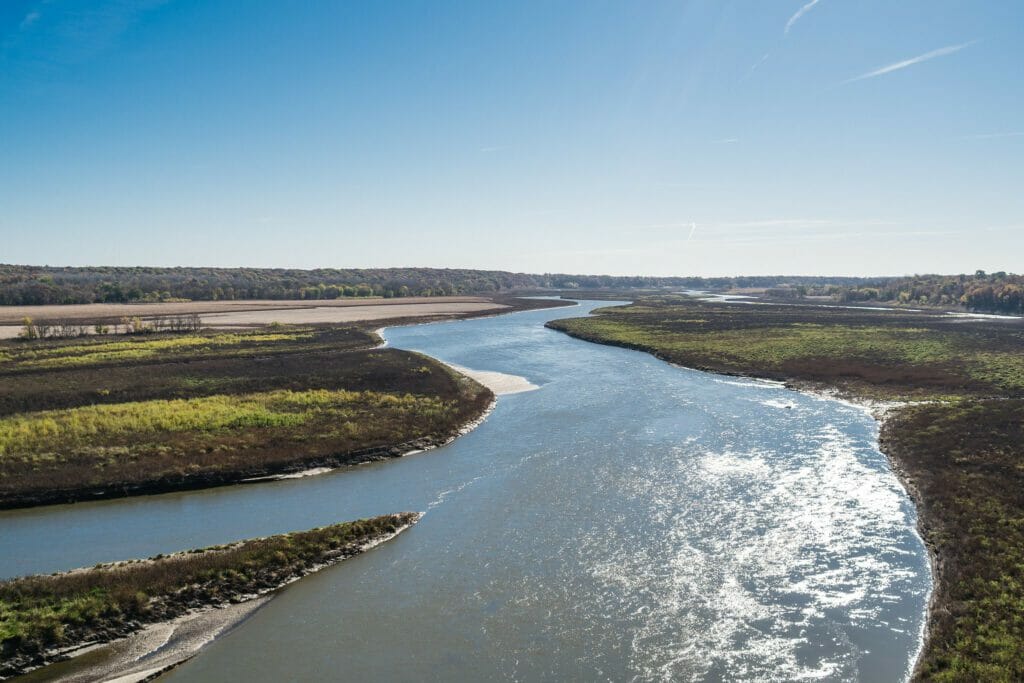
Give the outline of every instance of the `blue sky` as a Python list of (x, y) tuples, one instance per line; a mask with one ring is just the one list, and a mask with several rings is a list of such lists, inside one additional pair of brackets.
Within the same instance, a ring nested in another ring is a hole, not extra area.
[(321, 267), (427, 266), (624, 274), (892, 274), (1024, 269), (1024, 2), (825, 0), (582, 2), (216, 2), (209, 0), (0, 0), (0, 262), (63, 265), (189, 265)]

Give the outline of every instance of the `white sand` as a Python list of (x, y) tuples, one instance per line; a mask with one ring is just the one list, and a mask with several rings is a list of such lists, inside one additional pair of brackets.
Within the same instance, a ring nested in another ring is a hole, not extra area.
[(448, 363), (448, 366), (461, 373), (472, 378), (489, 389), (496, 395), (503, 395), (519, 393), (535, 390), (540, 387), (532, 383), (524, 377), (493, 371), (479, 371)]
[[(131, 683), (146, 680), (154, 674), (190, 658), (215, 638), (243, 620), (270, 600), (271, 596), (264, 596), (238, 604), (187, 614), (169, 622), (155, 624), (129, 637), (83, 654), (83, 659), (101, 659), (93, 664), (72, 661), (54, 665), (51, 670), (58, 674), (53, 680), (63, 683), (82, 683), (96, 681)], [(57, 670), (69, 666), (74, 671), (61, 676)]]
[[(126, 638), (98, 647), (82, 648), (80, 661), (75, 658), (52, 665), (47, 671), (53, 674), (52, 680), (64, 683), (89, 683), (100, 681), (107, 683), (136, 683), (150, 679), (153, 675), (169, 669), (193, 657), (205, 646), (244, 620), (269, 601), (278, 590), (303, 577), (295, 577), (281, 586), (236, 604), (190, 612), (171, 621), (154, 624)], [(419, 514), (413, 522), (362, 545), (360, 551), (365, 552), (395, 537), (416, 523), (423, 515)], [(328, 561), (311, 569), (305, 576), (345, 560), (344, 558)]]

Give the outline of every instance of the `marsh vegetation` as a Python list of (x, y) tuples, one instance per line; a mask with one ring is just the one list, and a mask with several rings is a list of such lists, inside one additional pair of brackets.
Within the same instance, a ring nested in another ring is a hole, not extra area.
[(334, 466), (393, 456), (410, 449), (442, 443), (484, 411), (494, 396), (487, 389), (425, 356), (399, 350), (374, 348), (379, 338), (356, 328), (284, 327), (268, 331), (6, 342), (0, 350), (0, 506), (9, 507), (215, 485), (313, 467)]
[(245, 541), (140, 560), (114, 563), (52, 575), (32, 576), (0, 582), (0, 645), (3, 657), (0, 678), (52, 661), (58, 649), (88, 643), (103, 643), (138, 631), (147, 624), (166, 621), (192, 610), (238, 601), (274, 589), (317, 568), (358, 554), (366, 544), (386, 537), (417, 521), (416, 513), (401, 513)]
[(881, 311), (803, 306), (747, 305), (706, 302), (682, 296), (643, 299), (632, 305), (599, 309), (593, 317), (552, 321), (548, 326), (588, 340), (645, 350), (676, 364), (717, 372), (751, 374), (774, 379), (816, 382), (874, 398), (900, 398), (1024, 393), (1024, 325), (1000, 321), (971, 321), (925, 312)]

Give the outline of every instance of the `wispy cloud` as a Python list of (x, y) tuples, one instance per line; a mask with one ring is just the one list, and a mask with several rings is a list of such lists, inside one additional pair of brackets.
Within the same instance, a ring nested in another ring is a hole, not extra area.
[(745, 80), (752, 76), (756, 70), (762, 66), (769, 58), (772, 52), (769, 50), (755, 63), (751, 67), (741, 80)]
[(848, 79), (842, 83), (849, 83), (877, 77), (897, 71), (937, 58), (953, 54), (977, 42), (976, 40), (964, 43), (940, 48), (912, 58), (890, 64), (858, 76)]
[[(754, 230), (779, 228), (794, 229), (812, 229), (825, 226), (861, 224), (866, 222), (840, 221), (829, 219), (785, 218), (760, 219), (759, 220), (724, 222), (715, 223), (716, 227), (731, 229), (756, 229)], [(874, 225), (878, 221), (867, 221), (867, 223)]]
[(818, 4), (821, 0), (811, 0), (802, 6), (790, 17), (785, 26), (784, 34), (788, 34), (793, 26), (805, 15)]
[(741, 140), (735, 137), (726, 138), (713, 140), (712, 141), (713, 144), (733, 144), (737, 143)]
[[(811, 0), (800, 7), (788, 20), (785, 24), (783, 38), (787, 36), (794, 25), (818, 4), (821, 0)], [(741, 82), (746, 80), (752, 76), (769, 58), (772, 54), (772, 50), (767, 50), (757, 62), (752, 65), (745, 75), (741, 78)]]
[(1024, 131), (1015, 131), (1013, 132), (989, 133), (968, 135), (962, 136), (958, 139), (967, 140), (981, 140), (994, 139), (1009, 138), (1024, 137)]
[[(19, 25), (19, 31), (8, 36), (0, 46), (0, 53), (15, 49), (27, 51), (23, 56), (26, 62), (31, 64), (66, 65), (85, 61), (113, 46), (121, 36), (139, 21), (146, 12), (159, 7), (171, 0), (97, 0), (75, 9), (64, 8), (49, 0), (38, 0), (33, 7), (23, 18)], [(34, 40), (35, 35), (42, 36), (46, 40)]]
[(683, 254), (701, 248), (733, 247), (759, 249), (770, 247), (796, 247), (808, 245), (825, 245), (870, 240), (935, 238), (964, 234), (975, 230), (956, 226), (922, 228), (894, 221), (870, 220), (792, 219), (768, 219), (737, 222), (701, 223), (699, 231), (696, 222), (668, 224), (662, 227), (673, 228), (661, 234), (653, 234), (644, 228), (643, 240), (636, 239), (638, 232), (627, 230), (619, 232), (630, 237), (630, 243), (612, 244), (605, 247), (552, 251), (545, 255), (593, 257), (649, 258), (672, 253)]
[[(866, 218), (843, 219), (807, 218), (768, 218), (753, 220), (729, 221), (706, 220), (700, 223), (700, 232), (704, 240), (728, 237), (747, 239), (751, 238), (772, 239), (783, 235), (796, 236), (810, 236), (823, 233), (859, 233), (875, 231), (885, 232), (901, 226), (900, 222), (889, 220)], [(685, 236), (688, 242), (697, 230), (695, 220), (654, 224), (617, 225), (613, 229), (619, 234), (635, 237), (650, 237), (654, 235), (670, 235)]]
[(506, 148), (502, 146), (486, 146), (482, 147), (477, 150), (481, 153), (493, 153), (504, 150)]
[(24, 17), (19, 26), (19, 30), (23, 31), (29, 28), (39, 19), (41, 15), (38, 11), (31, 11)]
[(798, 233), (751, 235), (735, 235), (727, 236), (719, 241), (724, 244), (741, 245), (776, 244), (774, 245), (798, 245), (817, 242), (829, 242), (834, 241), (907, 237), (924, 237), (945, 236), (962, 234), (962, 231), (952, 230), (896, 230), (888, 229), (886, 230), (842, 230), (802, 234)]

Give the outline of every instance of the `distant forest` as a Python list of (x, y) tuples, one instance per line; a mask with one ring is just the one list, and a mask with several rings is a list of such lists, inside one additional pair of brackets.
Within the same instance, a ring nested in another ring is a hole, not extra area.
[(852, 288), (876, 282), (857, 278), (831, 278), (764, 276), (725, 278), (680, 278), (596, 276), (557, 274), (542, 275), (462, 269), (404, 268), (372, 269), (314, 269), (106, 267), (65, 267), (0, 265), (0, 305), (20, 305), (153, 302), (183, 300), (304, 299), (330, 299), (360, 297), (452, 296), (538, 290), (651, 288), (723, 289), (733, 287), (769, 287), (781, 285), (819, 287), (825, 283)]
[(989, 274), (978, 270), (974, 275), (923, 275), (911, 277), (889, 279), (883, 282), (833, 288), (833, 294), (840, 302), (879, 302), (900, 304), (951, 307), (961, 306), (973, 311), (1017, 315), (1024, 314), (1024, 276), (999, 272)]
[(463, 269), (405, 268), (369, 269), (314, 269), (106, 267), (67, 267), (0, 265), (0, 305), (158, 302), (188, 300), (302, 299), (309, 300), (368, 297), (447, 296), (539, 291), (645, 289), (699, 289), (766, 288), (774, 296), (827, 295), (842, 303), (870, 302), (967, 308), (974, 311), (1024, 315), (1024, 276), (978, 271), (971, 275), (922, 275), (894, 278), (755, 276), (713, 278), (687, 277), (636, 277), (557, 274), (533, 274)]

